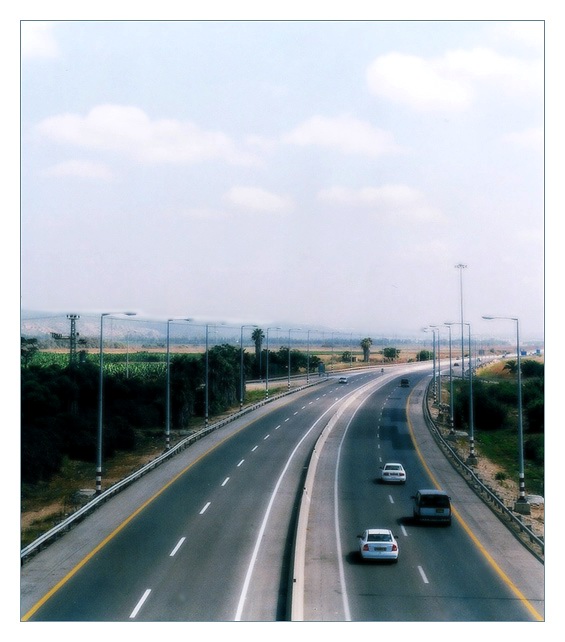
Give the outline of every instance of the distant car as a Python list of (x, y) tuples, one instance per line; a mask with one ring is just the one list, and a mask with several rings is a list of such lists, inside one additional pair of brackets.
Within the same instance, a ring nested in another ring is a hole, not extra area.
[(381, 469), (380, 476), (380, 480), (385, 483), (405, 483), (407, 478), (405, 470), (401, 463), (386, 463)]
[(409, 387), (410, 383), (409, 384), (409, 379), (405, 378), (402, 378), (400, 384), (401, 387)]
[(358, 535), (359, 549), (360, 556), (364, 560), (370, 559), (377, 560), (388, 560), (394, 562), (398, 562), (399, 551), (398, 544), (393, 533), (389, 529), (377, 528), (365, 530), (362, 535)]
[(347, 384), (348, 382), (348, 378), (344, 376), (343, 376), (339, 378), (339, 383), (342, 384)]
[(452, 365), (455, 367), (459, 367), (459, 364), (460, 363), (456, 362)]
[(413, 509), (413, 516), (416, 521), (420, 522), (424, 521), (435, 522), (439, 522), (450, 526), (452, 519), (452, 515), (450, 498), (445, 491), (434, 489), (420, 489), (412, 498), (414, 502)]

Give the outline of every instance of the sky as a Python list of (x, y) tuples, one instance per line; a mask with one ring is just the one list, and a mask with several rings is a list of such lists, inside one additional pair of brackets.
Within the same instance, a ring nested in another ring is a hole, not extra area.
[(126, 310), (164, 319), (178, 316), (238, 323), (272, 324), (412, 336), (428, 325), (460, 320), (461, 307), (475, 334), (513, 336), (512, 322), (482, 320), (483, 314), (519, 318), (523, 337), (544, 337), (544, 20), (139, 20), (133, 19), (25, 20), (21, 23), (20, 145), (21, 309), (69, 313)]

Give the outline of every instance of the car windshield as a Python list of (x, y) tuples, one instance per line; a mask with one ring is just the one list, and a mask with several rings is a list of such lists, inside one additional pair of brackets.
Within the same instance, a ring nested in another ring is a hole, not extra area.
[(368, 534), (367, 541), (374, 542), (390, 542), (391, 540), (391, 535), (387, 533), (378, 533), (374, 534)]
[(401, 466), (399, 465), (386, 465), (385, 468), (387, 470), (399, 471), (401, 470)]

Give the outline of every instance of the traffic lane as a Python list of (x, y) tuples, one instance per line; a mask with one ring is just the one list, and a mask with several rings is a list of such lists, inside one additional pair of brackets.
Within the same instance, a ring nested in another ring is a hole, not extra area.
[[(381, 403), (380, 395), (374, 394), (349, 427), (342, 454), (340, 478), (345, 490), (344, 496), (356, 493), (359, 505), (352, 510), (349, 502), (340, 502), (340, 513), (343, 525), (362, 519), (364, 527), (389, 527), (402, 533), (399, 538), (400, 560), (393, 570), (383, 571), (371, 565), (354, 563), (360, 559), (350, 550), (345, 575), (353, 620), (443, 620), (512, 621), (530, 619), (523, 605), (508, 588), (469, 539), (464, 530), (455, 522), (451, 527), (417, 526), (413, 524), (411, 497), (413, 484), (429, 487), (433, 485), (405, 437), (409, 437), (407, 425), (402, 425), (403, 409), (406, 405), (406, 395), (399, 394), (391, 395), (386, 399), (386, 412), (381, 412), (381, 419), (395, 422), (394, 426), (375, 428), (374, 417)], [(387, 460), (406, 461), (410, 483), (393, 489), (365, 482), (364, 492), (359, 490), (374, 468), (374, 460), (369, 453), (383, 451)], [(350, 530), (343, 528), (344, 550), (351, 541)], [(385, 433), (385, 445), (381, 443), (381, 432)], [(375, 443), (370, 445), (371, 435)]]
[[(196, 522), (197, 528), (183, 535), (183, 516), (199, 514), (206, 505), (203, 492), (212, 487), (225, 473), (226, 463), (231, 457), (232, 465), (238, 469), (244, 465), (245, 457), (252, 458), (272, 429), (273, 437), (280, 426), (287, 430), (301, 410), (317, 414), (312, 399), (328, 406), (334, 398), (326, 392), (317, 391), (282, 408), (240, 433), (207, 456), (205, 465), (201, 462), (180, 479), (149, 507), (96, 556), (97, 562), (88, 564), (88, 573), (83, 569), (42, 608), (34, 619), (78, 620), (120, 620), (128, 618), (132, 611), (131, 599), (150, 591), (136, 617), (143, 617), (145, 612), (152, 619), (231, 619), (233, 611), (231, 606), (219, 607), (225, 600), (214, 599), (214, 610), (210, 608), (210, 589), (203, 604), (193, 597), (190, 601), (192, 612), (187, 614), (175, 606), (174, 610), (153, 612), (150, 605), (156, 601), (154, 588), (146, 588), (147, 583), (156, 586), (163, 584), (159, 563), (153, 571), (148, 568), (149, 560), (161, 560), (173, 544), (170, 540), (179, 541), (184, 537), (190, 542), (190, 547), (184, 546), (182, 550), (205, 551), (221, 525), (204, 532), (203, 538), (200, 524)], [(250, 494), (248, 490), (257, 479), (270, 479), (278, 462), (269, 461), (266, 470), (257, 472), (235, 494), (221, 513), (224, 519), (228, 519), (235, 506), (240, 506), (239, 515), (246, 515), (238, 527), (236, 516), (230, 517), (239, 538), (258, 521), (249, 518), (257, 509), (258, 492)], [(202, 574), (197, 570), (206, 566), (199, 556), (188, 564), (191, 578), (199, 578), (196, 596), (201, 595), (207, 577), (221, 576), (223, 589), (228, 586), (225, 566)], [(178, 595), (182, 604), (187, 593), (185, 572), (180, 570), (180, 590), (171, 590), (171, 595)], [(231, 556), (238, 557), (233, 540), (224, 543)], [(281, 447), (271, 449), (279, 459), (285, 448)], [(165, 563), (167, 577), (170, 577), (170, 563)], [(176, 569), (181, 557), (176, 557)], [(297, 441), (293, 435), (289, 443)], [(217, 545), (222, 547), (222, 541), (218, 540)], [(212, 559), (222, 559), (221, 554)]]
[(328, 388), (329, 380), (324, 379), (309, 388), (275, 400), (217, 429), (149, 472), (142, 478), (96, 508), (94, 513), (74, 525), (71, 530), (26, 561), (20, 571), (20, 605), (22, 619), (28, 619), (58, 585), (65, 582), (97, 547), (124, 525), (125, 521), (188, 467), (223, 441), (252, 423), (282, 407), (305, 396), (320, 395)]
[(501, 578), (514, 587), (514, 591), (525, 603), (532, 617), (538, 620), (543, 618), (545, 581), (544, 564), (533, 555), (518, 539), (514, 537), (505, 525), (477, 495), (454, 469), (434, 440), (424, 419), (421, 409), (425, 386), (425, 381), (412, 392), (409, 401), (409, 411), (410, 427), (417, 442), (419, 451), (429, 467), (437, 484), (445, 490), (453, 499), (455, 513), (460, 515), (471, 538), (477, 538), (476, 545), (484, 550), (484, 554), (492, 558), (492, 564), (495, 565)]
[[(342, 621), (350, 619), (346, 588), (342, 580), (342, 558), (351, 556), (347, 546), (342, 551), (341, 538), (336, 538), (336, 522), (341, 521), (341, 517), (337, 514), (339, 506), (336, 502), (337, 492), (343, 495), (344, 491), (338, 480), (340, 452), (344, 431), (351, 420), (361, 409), (372, 389), (363, 393), (344, 412), (340, 421), (327, 436), (322, 450), (318, 453), (319, 463), (316, 472), (316, 477), (309, 503), (308, 530), (305, 545), (303, 619), (307, 621)], [(364, 468), (361, 474), (362, 483), (348, 491), (347, 499), (352, 510), (358, 506), (357, 492), (367, 492), (368, 486), (376, 483), (377, 471), (377, 461), (375, 453), (375, 468), (367, 472)], [(398, 382), (391, 382), (389, 377), (384, 377), (380, 382), (379, 389), (383, 401), (397, 389)], [(378, 424), (380, 412), (372, 412), (372, 419), (376, 427)], [(371, 450), (372, 444), (368, 440), (362, 450)], [(356, 519), (351, 523), (358, 523), (360, 528), (364, 520)], [(359, 531), (353, 530), (353, 537)]]
[[(289, 469), (285, 470), (277, 482), (280, 486), (277, 490), (277, 502), (269, 508), (270, 512), (261, 541), (256, 543), (256, 548), (253, 569), (249, 569), (251, 581), (246, 591), (241, 593), (235, 620), (264, 621), (283, 620), (287, 618), (290, 606), (289, 597), (289, 583), (297, 514), (308, 464), (313, 447), (320, 433), (342, 401), (369, 380), (373, 379), (378, 375), (366, 373), (360, 376), (351, 377), (348, 385), (339, 384), (332, 386), (314, 399), (315, 402), (325, 401), (324, 406), (318, 411), (308, 414), (312, 401), (302, 404), (299, 413), (290, 415), (291, 423), (286, 425), (289, 431), (297, 431), (292, 421), (299, 418), (303, 421), (300, 431), (307, 440), (296, 453), (291, 453), (288, 462)], [(273, 604), (278, 604), (277, 611), (273, 610)], [(278, 586), (274, 581), (275, 577), (279, 578)], [(278, 595), (273, 594), (278, 588)]]

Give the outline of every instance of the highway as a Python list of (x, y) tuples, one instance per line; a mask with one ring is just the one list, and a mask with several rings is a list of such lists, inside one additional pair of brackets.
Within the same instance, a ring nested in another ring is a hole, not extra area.
[[(305, 620), (535, 620), (537, 611), (520, 599), (455, 519), (451, 528), (419, 527), (411, 523), (410, 493), (418, 486), (432, 484), (420, 453), (414, 446), (406, 410), (412, 389), (399, 389), (398, 378), (407, 368), (351, 376), (348, 385), (338, 385), (336, 377), (275, 402), (202, 440), (109, 502), (72, 531), (23, 566), (21, 611), (24, 621), (274, 621), (288, 619), (291, 591), (290, 583), (293, 541), (305, 474), (312, 449), (323, 427), (342, 405), (367, 383), (374, 383), (347, 411), (324, 451), (324, 464), (315, 488), (320, 493), (313, 519), (306, 578)], [(354, 553), (357, 531), (380, 524), (390, 525), (399, 537), (402, 557), (396, 566), (361, 565)], [(400, 459), (408, 470), (409, 484), (391, 489), (374, 483), (380, 460)], [(412, 370), (411, 381), (423, 386), (427, 375)], [(433, 469), (450, 467), (438, 459)]]
[[(325, 444), (312, 502), (313, 514), (309, 522), (306, 558), (304, 613), (300, 619), (312, 621), (529, 621), (543, 619), (544, 597), (544, 574), (542, 565), (504, 530), (487, 508), (462, 481), (435, 445), (420, 416), (425, 381), (412, 376), (416, 389), (399, 387), (396, 380), (365, 397), (364, 402), (353, 407)], [(417, 489), (441, 487), (451, 495), (454, 509), (452, 526), (416, 524), (413, 518), (411, 497)], [(364, 528), (391, 528), (399, 543), (399, 562), (395, 564), (360, 561), (356, 537)], [(387, 461), (402, 462), (408, 477), (406, 485), (380, 484), (378, 470)], [(517, 565), (507, 563), (513, 558)]]

